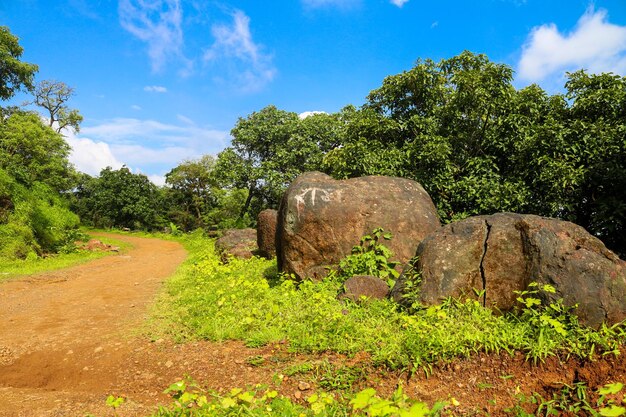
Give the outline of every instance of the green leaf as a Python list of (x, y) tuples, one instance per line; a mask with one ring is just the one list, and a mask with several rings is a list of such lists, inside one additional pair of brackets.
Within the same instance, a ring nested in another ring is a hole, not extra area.
[(607, 384), (603, 387), (598, 390), (598, 394), (603, 395), (607, 395), (619, 393), (623, 388), (624, 384), (617, 382), (618, 383)]
[(183, 381), (178, 381), (169, 386), (163, 393), (167, 394), (172, 392), (175, 393), (181, 393), (185, 391), (187, 387), (186, 383)]
[(608, 417), (613, 417), (622, 416), (626, 414), (626, 408), (621, 406), (611, 405), (611, 406), (599, 409), (599, 413), (601, 416)]
[(376, 391), (372, 388), (368, 388), (364, 390), (356, 394), (356, 395), (350, 402), (353, 406), (354, 410), (363, 409), (369, 405), (372, 398), (376, 395)]

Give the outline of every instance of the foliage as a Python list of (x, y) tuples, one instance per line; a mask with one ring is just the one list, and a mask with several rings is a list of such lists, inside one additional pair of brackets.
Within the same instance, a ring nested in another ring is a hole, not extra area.
[(248, 191), (248, 195), (240, 214), (242, 218), (247, 212), (254, 218), (264, 208), (277, 206), (282, 194), (291, 181), (300, 173), (319, 169), (324, 154), (340, 144), (340, 132), (337, 115), (317, 114), (301, 120), (296, 113), (279, 110), (273, 106), (268, 106), (244, 118), (240, 118), (231, 132), (233, 138), (231, 146), (219, 154), (216, 172), (219, 184), (228, 189), (244, 189)]
[(166, 174), (166, 183), (169, 187), (167, 195), (169, 212), (167, 216), (186, 231), (193, 230), (199, 227), (206, 226), (204, 222), (207, 212), (217, 205), (216, 199), (217, 187), (214, 179), (215, 159), (209, 155), (205, 155), (197, 160), (191, 160), (185, 161)]
[(0, 260), (21, 259), (70, 248), (69, 240), (78, 226), (78, 217), (69, 211), (67, 205), (56, 192), (47, 185), (39, 182), (32, 183), (30, 187), (21, 184), (4, 170), (0, 168)]
[(83, 119), (82, 115), (75, 109), (69, 109), (66, 103), (74, 94), (74, 89), (59, 81), (45, 80), (38, 83), (34, 89), (34, 104), (46, 110), (49, 122), (48, 126), (55, 129), (58, 134), (66, 128), (70, 128), (77, 132), (80, 130), (80, 124)]
[(10, 172), (15, 179), (26, 186), (31, 186), (37, 181), (48, 185), (56, 191), (66, 191), (73, 185), (74, 171), (68, 160), (70, 148), (61, 135), (43, 124), (39, 116), (34, 113), (19, 111), (13, 113), (7, 118), (0, 121), (0, 168)]
[[(401, 310), (390, 300), (375, 300), (363, 305), (337, 300), (342, 283), (330, 279), (317, 283), (306, 281), (298, 284), (284, 277), (266, 276), (266, 271), (275, 270), (275, 262), (257, 258), (246, 260), (234, 259), (224, 266), (213, 250), (213, 242), (196, 233), (188, 238), (189, 260), (167, 284), (168, 295), (161, 300), (155, 314), (162, 317), (161, 328), (179, 338), (203, 338), (217, 341), (239, 339), (254, 347), (287, 339), (291, 350), (299, 352), (320, 352), (330, 350), (351, 355), (363, 351), (371, 354), (373, 364), (428, 372), (433, 363), (450, 360), (480, 352), (523, 351), (531, 361), (539, 361), (550, 355), (592, 358), (599, 354), (613, 354), (626, 338), (626, 327), (622, 324), (595, 330), (580, 326), (570, 312), (541, 310), (533, 304), (533, 311), (518, 315), (497, 315), (474, 300), (460, 300), (450, 299), (439, 305), (417, 310), (412, 314)], [(560, 325), (567, 332), (566, 337), (558, 331)], [(527, 300), (535, 294), (525, 294)], [(542, 314), (548, 314), (546, 319), (541, 319)]]
[(307, 407), (297, 404), (266, 386), (258, 385), (247, 389), (235, 388), (224, 394), (203, 390), (194, 382), (189, 379), (172, 384), (165, 392), (171, 394), (175, 402), (169, 407), (160, 407), (153, 417), (186, 416), (235, 416), (239, 415), (256, 416), (330, 417), (353, 416), (385, 417), (389, 416), (423, 417), (440, 415), (445, 403), (438, 403), (431, 409), (424, 403), (409, 399), (399, 387), (390, 399), (380, 398), (373, 389), (367, 389), (356, 394), (349, 402), (326, 392), (314, 393), (306, 399)]
[(353, 276), (358, 275), (366, 275), (375, 276), (386, 280), (390, 288), (393, 287), (394, 281), (400, 274), (395, 268), (400, 263), (395, 261), (389, 261), (393, 254), (386, 246), (381, 243), (381, 240), (390, 240), (392, 237), (391, 233), (385, 233), (383, 228), (376, 228), (368, 235), (361, 237), (359, 246), (354, 246), (352, 250), (352, 254), (343, 259), (339, 264), (339, 269), (337, 273), (333, 278), (338, 278), (343, 282)]
[(162, 196), (159, 190), (145, 175), (133, 173), (125, 166), (116, 171), (109, 167), (102, 170), (99, 177), (93, 178), (83, 174), (76, 189), (72, 203), (72, 207), (78, 214), (84, 223), (91, 226), (108, 228), (113, 227), (151, 230), (163, 227), (167, 224), (161, 215), (161, 208)]
[[(0, 256), (0, 281), (7, 279), (11, 279), (19, 276), (51, 271), (69, 267), (95, 259), (113, 254), (113, 252), (72, 250), (74, 251), (61, 251), (61, 253), (47, 256), (42, 258), (34, 256), (34, 252), (28, 252), (32, 254), (24, 259), (13, 259)], [(114, 239), (106, 238), (98, 238), (105, 243), (117, 246), (123, 249), (128, 247), (128, 244)]]
[[(550, 398), (544, 398), (541, 394), (535, 393), (529, 397), (522, 396), (518, 397), (518, 403), (505, 411), (514, 416), (524, 417), (537, 416), (556, 416), (564, 414), (582, 416), (626, 416), (626, 408), (619, 404), (625, 404), (626, 397), (621, 392), (624, 386), (622, 383), (609, 383), (591, 393), (584, 382), (577, 382), (571, 385), (566, 384), (560, 389), (555, 391)], [(534, 409), (534, 413), (527, 413), (526, 408)], [(594, 405), (593, 397), (598, 398)]]
[(20, 61), (23, 52), (23, 48), (19, 44), (19, 39), (11, 33), (8, 27), (4, 26), (0, 26), (0, 64), (2, 68), (2, 72), (0, 76), (0, 100), (8, 100), (18, 91), (24, 88), (28, 89), (32, 88), (34, 75), (38, 70), (37, 65), (27, 63)]

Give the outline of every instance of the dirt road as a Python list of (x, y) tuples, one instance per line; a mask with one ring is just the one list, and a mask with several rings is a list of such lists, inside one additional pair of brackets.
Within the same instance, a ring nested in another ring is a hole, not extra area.
[(132, 331), (145, 317), (148, 305), (153, 301), (164, 279), (171, 275), (186, 256), (185, 250), (177, 243), (159, 240), (115, 235), (115, 238), (131, 243), (134, 248), (125, 253), (99, 259), (92, 262), (56, 272), (27, 277), (0, 284), (0, 415), (14, 416), (73, 415), (84, 405), (87, 412), (89, 403), (104, 404), (104, 398), (116, 389), (125, 371), (132, 367), (132, 354), (146, 342), (132, 337)]

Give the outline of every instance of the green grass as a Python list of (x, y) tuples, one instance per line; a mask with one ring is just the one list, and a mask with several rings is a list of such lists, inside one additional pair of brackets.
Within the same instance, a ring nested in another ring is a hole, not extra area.
[[(114, 254), (114, 252), (90, 251), (80, 251), (72, 253), (51, 255), (47, 257), (22, 260), (0, 260), (0, 282), (6, 280), (26, 275), (34, 274), (58, 270), (69, 267)], [(128, 250), (132, 245), (114, 238), (97, 237), (104, 243), (119, 247), (121, 251)]]
[(614, 353), (626, 339), (625, 325), (604, 327), (597, 331), (581, 327), (573, 316), (557, 306), (532, 306), (519, 315), (498, 315), (470, 300), (448, 300), (441, 305), (419, 310), (412, 314), (401, 310), (392, 301), (384, 300), (358, 304), (336, 300), (342, 284), (329, 280), (320, 283), (304, 282), (298, 285), (277, 276), (275, 262), (257, 258), (249, 260), (234, 260), (223, 266), (213, 249), (213, 242), (196, 233), (182, 239), (191, 256), (167, 283), (167, 293), (158, 304), (155, 314), (162, 322), (156, 327), (180, 339), (243, 340), (250, 346), (259, 346), (287, 339), (291, 351), (306, 353), (332, 351), (348, 354), (364, 351), (370, 354), (374, 364), (391, 368), (429, 371), (432, 364), (481, 352), (522, 351), (532, 361), (541, 361), (552, 355), (590, 358), (597, 355)]

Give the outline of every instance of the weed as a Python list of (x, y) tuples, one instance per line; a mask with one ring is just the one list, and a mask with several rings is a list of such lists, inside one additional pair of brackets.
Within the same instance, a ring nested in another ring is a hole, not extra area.
[(252, 366), (256, 366), (257, 367), (262, 365), (265, 364), (265, 358), (260, 355), (256, 355), (246, 358), (246, 363)]
[(336, 367), (325, 361), (317, 365), (315, 369), (314, 368), (315, 378), (320, 388), (333, 391), (337, 390), (346, 391), (351, 391), (354, 385), (363, 380), (366, 376), (366, 371), (362, 367), (356, 366), (344, 366)]
[[(257, 417), (271, 416), (300, 417), (366, 417), (416, 416), (414, 417), (438, 416), (444, 408), (451, 406), (441, 402), (437, 403), (431, 408), (424, 403), (411, 400), (404, 394), (401, 385), (389, 399), (379, 397), (374, 389), (367, 389), (356, 394), (349, 400), (337, 399), (334, 394), (325, 392), (315, 393), (306, 399), (306, 406), (296, 404), (263, 385), (259, 385), (246, 389), (235, 388), (223, 395), (213, 391), (206, 392), (199, 390), (193, 381), (185, 380), (173, 384), (165, 391), (173, 397), (174, 402), (168, 407), (161, 407), (152, 417), (194, 416), (198, 417), (209, 416), (236, 416), (243, 415)], [(453, 403), (459, 404), (454, 399)]]
[(336, 274), (331, 273), (331, 276), (342, 282), (351, 277), (357, 275), (369, 275), (378, 277), (387, 281), (389, 288), (393, 286), (399, 274), (395, 269), (399, 262), (391, 261), (392, 251), (382, 244), (382, 240), (390, 240), (392, 237), (391, 233), (385, 233), (383, 228), (375, 228), (370, 235), (363, 236), (360, 240), (360, 244), (353, 247), (351, 255), (348, 256), (339, 263), (339, 268)]
[[(551, 289), (534, 286), (519, 294), (522, 310), (517, 314), (496, 314), (473, 299), (446, 299), (442, 304), (412, 311), (402, 310), (390, 300), (374, 300), (366, 305), (340, 302), (336, 297), (342, 286), (340, 281), (329, 279), (318, 282), (304, 281), (298, 284), (275, 274), (275, 261), (256, 258), (245, 260), (234, 259), (225, 266), (213, 250), (213, 241), (205, 239), (200, 232), (181, 238), (191, 256), (167, 284), (167, 290), (154, 310), (156, 339), (166, 332), (178, 339), (244, 340), (248, 346), (260, 346), (286, 340), (291, 351), (307, 353), (329, 351), (351, 354), (363, 351), (370, 355), (374, 365), (383, 365), (392, 369), (407, 369), (428, 373), (434, 363), (472, 355), (479, 352), (524, 352), (530, 361), (539, 362), (552, 355), (592, 358), (596, 355), (616, 354), (626, 338), (626, 326), (620, 324), (595, 330), (581, 326), (571, 310), (558, 303), (542, 306), (537, 292)], [(385, 236), (363, 241), (375, 242)]]
[(293, 365), (284, 369), (282, 373), (285, 375), (290, 377), (296, 375), (301, 374), (305, 374), (312, 371), (315, 367), (311, 364), (306, 362), (299, 364)]
[[(622, 383), (608, 384), (594, 392), (598, 399), (594, 405), (591, 401), (587, 386), (581, 382), (570, 385), (566, 384), (549, 398), (545, 398), (535, 392), (531, 397), (519, 396), (517, 404), (505, 411), (512, 415), (520, 417), (537, 416), (556, 416), (564, 414), (586, 416), (626, 416), (626, 408), (620, 405), (624, 403), (625, 397), (619, 395), (624, 387)], [(534, 409), (533, 414), (528, 411), (529, 407)]]

